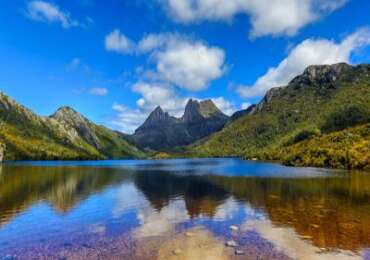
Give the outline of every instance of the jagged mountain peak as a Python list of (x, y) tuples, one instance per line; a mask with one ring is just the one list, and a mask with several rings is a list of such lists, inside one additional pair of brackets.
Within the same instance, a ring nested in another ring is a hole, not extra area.
[(321, 86), (326, 86), (335, 87), (334, 85), (338, 78), (346, 72), (347, 72), (355, 68), (349, 64), (343, 63), (336, 63), (338, 64), (326, 65), (312, 65), (307, 67), (302, 74), (294, 78), (288, 85), (306, 85), (317, 84)]
[(87, 127), (92, 124), (92, 122), (74, 109), (72, 107), (68, 106), (63, 106), (58, 109), (54, 114), (50, 116), (50, 118), (54, 119), (61, 123), (67, 123), (71, 125), (77, 127), (81, 127), (79, 126), (83, 125)]
[(184, 114), (182, 118), (183, 122), (194, 122), (202, 120), (205, 118), (209, 118), (215, 116), (224, 116), (226, 117), (217, 107), (212, 100), (208, 99), (208, 100), (201, 101), (190, 99), (186, 105)]
[(213, 102), (212, 100), (199, 101), (194, 99), (189, 99), (186, 105), (184, 114), (182, 118), (176, 118), (163, 111), (159, 106), (155, 108), (144, 123), (137, 129), (132, 137), (135, 143), (140, 147), (147, 149), (155, 149), (155, 150), (172, 147), (186, 145), (205, 137), (221, 129), (226, 124), (228, 117), (219, 110)]
[(145, 121), (136, 131), (136, 132), (146, 129), (158, 126), (158, 125), (162, 125), (174, 122), (178, 121), (177, 120), (176, 118), (169, 115), (169, 113), (164, 111), (161, 107), (162, 106), (157, 106), (149, 115), (147, 119)]

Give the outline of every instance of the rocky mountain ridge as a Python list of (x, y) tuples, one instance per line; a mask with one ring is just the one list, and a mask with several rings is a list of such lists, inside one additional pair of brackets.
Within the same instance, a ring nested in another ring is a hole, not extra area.
[[(368, 135), (364, 133), (369, 128), (364, 126), (370, 122), (370, 65), (366, 64), (354, 66), (343, 63), (329, 65), (310, 66), (300, 75), (291, 80), (287, 86), (270, 89), (259, 103), (249, 111), (233, 120), (225, 127), (200, 144), (189, 148), (189, 154), (196, 157), (201, 156), (211, 157), (218, 156), (237, 156), (272, 160), (289, 161), (290, 164), (297, 165), (328, 167), (363, 167), (370, 166), (369, 148), (365, 149), (367, 143), (366, 139)], [(349, 133), (357, 138), (347, 138), (353, 149), (341, 150), (333, 150), (332, 147), (346, 147), (346, 140), (341, 140), (339, 145), (319, 143), (321, 139), (325, 142), (347, 135), (344, 133)], [(305, 141), (316, 146), (309, 149), (304, 145), (297, 145)]]
[(95, 124), (71, 108), (67, 107), (63, 107), (59, 109), (51, 117), (45, 117), (37, 115), (27, 108), (19, 104), (14, 100), (3, 93), (0, 93), (0, 142), (3, 148), (3, 156), (5, 160), (54, 160), (93, 159), (137, 157), (143, 156), (143, 153), (133, 146), (129, 144), (115, 132), (104, 127)]
[(225, 125), (229, 117), (222, 113), (211, 100), (199, 101), (190, 99), (186, 105), (184, 113), (182, 117), (178, 118), (171, 116), (166, 112), (165, 113), (159, 105), (149, 116), (145, 122), (137, 129), (132, 137), (134, 143), (141, 148), (156, 150), (166, 149), (190, 144), (219, 130)]

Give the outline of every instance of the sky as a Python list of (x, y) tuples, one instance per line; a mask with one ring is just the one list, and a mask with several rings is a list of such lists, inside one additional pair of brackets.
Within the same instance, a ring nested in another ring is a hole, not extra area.
[(153, 109), (159, 105), (172, 115), (180, 117), (189, 98), (201, 100), (212, 99), (219, 108), (229, 115), (259, 101), (270, 88), (285, 85), (309, 65), (328, 64), (346, 62), (351, 64), (370, 63), (370, 1), (366, 0), (104, 0), (15, 0), (3, 2), (0, 11), (0, 90), (40, 115), (46, 116), (52, 114), (61, 106), (70, 106), (95, 122), (130, 134), (142, 123)]

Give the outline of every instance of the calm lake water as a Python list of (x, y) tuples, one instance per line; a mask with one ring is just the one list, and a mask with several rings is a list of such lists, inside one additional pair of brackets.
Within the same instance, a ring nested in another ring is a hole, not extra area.
[[(370, 175), (363, 173), (349, 173), (309, 168), (289, 168), (273, 164), (241, 161), (233, 159), (198, 159), (192, 160), (127, 161), (79, 162), (40, 162), (10, 163), (0, 166), (0, 259), (192, 259), (363, 259), (370, 259)], [(228, 240), (236, 243), (236, 249), (224, 245)]]

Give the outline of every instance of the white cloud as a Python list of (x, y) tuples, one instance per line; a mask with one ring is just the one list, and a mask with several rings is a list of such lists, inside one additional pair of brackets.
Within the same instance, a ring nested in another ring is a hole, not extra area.
[(351, 54), (360, 48), (365, 46), (370, 45), (370, 28), (362, 28), (347, 37), (342, 41), (338, 43), (332, 40), (324, 39), (307, 39), (292, 49), (287, 58), (280, 62), (278, 66), (269, 69), (266, 74), (261, 77), (251, 86), (239, 86), (237, 90), (240, 95), (246, 98), (251, 98), (260, 96), (273, 87), (282, 86), (286, 85), (296, 76), (302, 73), (306, 67), (310, 65), (331, 64), (342, 62), (350, 62)]
[(173, 34), (149, 34), (142, 38), (138, 43), (137, 47), (137, 51), (140, 53), (145, 53), (150, 52), (167, 45), (173, 42), (177, 41), (177, 37)]
[(60, 9), (58, 5), (39, 0), (41, 1), (32, 1), (28, 3), (26, 12), (28, 17), (33, 20), (46, 22), (51, 23), (60, 23), (63, 28), (68, 28), (76, 26), (82, 26), (77, 20), (72, 19), (69, 13)]
[(105, 45), (107, 50), (117, 52), (123, 54), (139, 54), (152, 53), (150, 57), (154, 64), (154, 70), (146, 73), (152, 79), (177, 86), (192, 91), (198, 91), (206, 89), (210, 82), (222, 76), (225, 71), (225, 54), (223, 50), (217, 47), (209, 46), (199, 41), (195, 41), (175, 34), (150, 34), (142, 38), (137, 44), (129, 39), (118, 30), (114, 30), (113, 32), (106, 36)]
[(252, 104), (248, 102), (244, 102), (243, 104), (242, 102), (241, 109), (243, 110), (248, 109)]
[(96, 87), (89, 89), (89, 94), (97, 96), (106, 96), (108, 93), (108, 89), (100, 87)]
[(233, 17), (239, 14), (245, 14), (250, 16), (252, 29), (251, 34), (252, 37), (271, 35), (295, 35), (299, 29), (317, 20), (324, 15), (333, 11), (343, 6), (348, 0), (161, 0), (170, 15), (177, 21), (183, 23), (188, 23), (206, 20), (213, 21), (231, 21)]
[(191, 91), (198, 91), (206, 89), (210, 82), (222, 76), (224, 72), (225, 53), (222, 49), (215, 47), (209, 47), (199, 42), (178, 41), (169, 46), (164, 50), (155, 54), (157, 72), (160, 79)]
[(116, 52), (123, 54), (133, 53), (135, 47), (133, 42), (123, 34), (117, 29), (116, 29), (106, 36), (105, 41), (105, 47), (107, 51)]
[(211, 99), (218, 108), (224, 113), (229, 116), (233, 114), (236, 110), (236, 109), (233, 103), (229, 101), (222, 97), (217, 97), (219, 98), (211, 98)]
[(177, 96), (173, 88), (169, 86), (158, 83), (152, 83), (138, 82), (133, 87), (133, 91), (142, 95), (141, 99), (137, 100), (137, 105), (141, 110), (149, 112), (153, 110), (156, 106), (160, 105), (164, 110), (175, 116), (181, 116), (184, 110), (186, 103), (188, 99)]
[(144, 122), (147, 117), (149, 113), (147, 112), (142, 111), (138, 109), (131, 109), (121, 104), (115, 103), (114, 103), (112, 107), (112, 108), (116, 113), (116, 114), (113, 119), (110, 123), (113, 126), (118, 128), (122, 131), (126, 133), (133, 133), (137, 128), (139, 126)]

